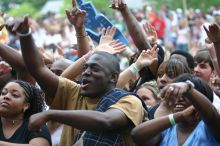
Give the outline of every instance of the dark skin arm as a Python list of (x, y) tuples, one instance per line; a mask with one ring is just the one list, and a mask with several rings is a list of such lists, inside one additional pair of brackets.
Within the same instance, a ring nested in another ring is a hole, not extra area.
[[(151, 49), (152, 48), (148, 40), (141, 28), (141, 27), (136, 19), (127, 6), (123, 0), (111, 0), (110, 8), (111, 6), (111, 8), (119, 10), (121, 13), (127, 26), (129, 33), (130, 34), (135, 45), (138, 48), (139, 52), (143, 52), (141, 51), (144, 50)], [(158, 64), (159, 63), (155, 62), (150, 66), (149, 67), (150, 71), (156, 76), (158, 65)]]
[[(58, 77), (48, 69), (44, 63), (44, 62), (41, 55), (38, 50), (38, 49), (34, 43), (34, 41), (31, 35), (31, 34), (24, 37), (21, 36), (20, 39), (22, 53), (25, 64), (27, 68), (30, 73), (36, 80), (43, 90), (44, 90), (47, 97), (54, 97), (58, 86)], [(25, 34), (29, 31), (28, 17), (27, 16), (23, 18), (25, 19), (19, 20), (14, 20), (16, 21), (3, 25), (11, 32)], [(48, 101), (52, 101), (52, 98), (49, 98)]]
[(139, 51), (140, 52), (142, 52), (142, 50), (146, 50), (151, 48), (151, 47), (143, 32), (142, 31), (141, 27), (136, 19), (127, 6), (124, 2), (123, 0), (111, 0), (110, 8), (111, 6), (114, 9), (118, 9), (121, 13), (127, 26), (129, 33), (131, 36), (135, 44)]
[[(187, 97), (184, 98), (188, 98), (191, 102), (192, 104), (199, 113), (203, 121), (205, 122), (209, 129), (210, 129), (217, 140), (220, 140), (220, 124), (219, 126), (220, 120), (220, 115), (210, 101), (201, 93), (195, 89), (191, 89), (188, 93)], [(185, 82), (180, 82), (182, 83), (174, 83), (167, 86), (163, 88), (160, 94), (161, 97), (178, 97), (184, 93), (186, 92), (189, 87)], [(172, 91), (168, 90), (170, 87), (171, 86), (175, 89)]]
[(90, 47), (89, 40), (88, 41), (86, 30), (85, 32), (84, 20), (86, 13), (86, 12), (77, 8), (76, 4), (76, 0), (72, 0), (72, 5), (73, 7), (71, 11), (67, 10), (66, 9), (66, 14), (69, 21), (72, 25), (74, 25), (76, 32), (77, 41), (78, 47), (78, 56), (79, 58), (86, 54), (86, 53), (90, 51)]
[(99, 132), (104, 131), (114, 131), (118, 130), (131, 126), (131, 123), (123, 112), (117, 109), (110, 109), (105, 112), (104, 113), (96, 111), (80, 110), (71, 110), (67, 111), (55, 110), (51, 110), (33, 115), (30, 119), (29, 125), (29, 129), (34, 130), (39, 130), (42, 125), (48, 121), (52, 120), (53, 121), (59, 122), (64, 124), (69, 125), (75, 128), (84, 130), (89, 131)]
[[(218, 66), (220, 69), (220, 57), (219, 59), (220, 53), (220, 28), (217, 24), (214, 24), (210, 25), (207, 29), (204, 25), (204, 28), (206, 32), (209, 39), (214, 45), (216, 56), (217, 57), (212, 60), (215, 60), (217, 58)], [(218, 74), (220, 74), (219, 72)]]
[[(220, 122), (220, 116), (215, 109), (210, 101), (202, 94), (196, 90), (194, 89), (193, 89), (188, 92), (188, 98), (191, 102), (193, 106), (191, 106), (183, 111), (179, 112), (173, 114), (175, 122), (178, 123), (182, 122), (187, 121), (191, 118), (188, 117), (195, 117), (195, 109), (199, 112), (202, 118), (207, 125), (213, 133), (217, 140), (218, 138), (219, 140), (220, 127), (218, 123)], [(171, 126), (168, 116), (163, 116), (165, 117), (160, 117), (143, 123), (139, 125), (132, 130), (132, 136), (135, 142), (136, 142), (141, 145), (144, 143), (144, 144), (151, 145), (157, 145), (161, 140), (160, 133)], [(176, 83), (170, 84), (163, 88), (161, 92), (160, 93), (160, 97), (166, 98), (171, 97), (178, 97), (187, 91), (189, 87), (186, 83), (182, 82), (183, 83)], [(169, 89), (172, 85), (173, 89), (173, 91), (169, 90)]]
[[(160, 143), (161, 139), (161, 137), (160, 133), (164, 130), (172, 126), (170, 123), (168, 116), (164, 116), (151, 120), (147, 121), (137, 126), (133, 129), (131, 133), (132, 137), (136, 144), (140, 145), (141, 146), (156, 146)], [(177, 122), (181, 121), (182, 116), (181, 113), (175, 113), (174, 116), (175, 121)]]
[(2, 43), (0, 43), (0, 52), (1, 56), (3, 59), (4, 60), (12, 66), (10, 67), (12, 67), (17, 71), (18, 75), (18, 79), (20, 79), (24, 80), (33, 84), (35, 84), (35, 80), (34, 79), (29, 73), (26, 68), (21, 54), (14, 49)]

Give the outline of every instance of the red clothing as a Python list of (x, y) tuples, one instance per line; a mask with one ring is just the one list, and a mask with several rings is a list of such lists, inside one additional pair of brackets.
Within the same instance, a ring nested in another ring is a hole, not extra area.
[(157, 34), (159, 39), (163, 39), (164, 38), (165, 28), (166, 27), (165, 20), (162, 18), (156, 18), (152, 21), (151, 25), (154, 26), (157, 32)]

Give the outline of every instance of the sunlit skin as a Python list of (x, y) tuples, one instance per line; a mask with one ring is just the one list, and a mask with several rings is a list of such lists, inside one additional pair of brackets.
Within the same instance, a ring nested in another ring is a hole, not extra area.
[(157, 83), (159, 90), (161, 89), (169, 83), (171, 83), (172, 82), (174, 78), (171, 72), (171, 70), (169, 74), (169, 75), (163, 72), (158, 72)]
[(215, 74), (213, 70), (209, 64), (210, 63), (206, 62), (202, 61), (204, 62), (197, 63), (194, 68), (194, 74), (199, 77), (206, 81), (208, 83), (209, 83), (211, 78), (214, 77)]
[(141, 88), (137, 91), (137, 95), (142, 98), (146, 105), (150, 106), (154, 106), (158, 103), (157, 102), (155, 98), (154, 95), (151, 90), (150, 91), (147, 87), (143, 87)]

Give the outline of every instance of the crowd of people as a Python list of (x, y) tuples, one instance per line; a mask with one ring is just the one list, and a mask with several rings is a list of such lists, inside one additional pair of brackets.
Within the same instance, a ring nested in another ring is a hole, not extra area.
[[(0, 92), (0, 146), (80, 146), (131, 146), (135, 145), (164, 146), (177, 146), (181, 145), (188, 146), (220, 146), (220, 60), (220, 9), (213, 7), (205, 14), (200, 11), (191, 9), (185, 13), (180, 10), (172, 11), (164, 4), (160, 10), (156, 11), (146, 5), (143, 9), (136, 11), (131, 11), (123, 0), (111, 0), (109, 4), (115, 15), (110, 18), (114, 26), (103, 29), (99, 43), (95, 43), (88, 35), (84, 26), (86, 11), (77, 8), (76, 0), (72, 0), (72, 10), (66, 10), (66, 19), (52, 14), (38, 22), (26, 16), (20, 19), (13, 19), (3, 14), (0, 20)], [(118, 28), (129, 41), (129, 47), (118, 40), (114, 40), (114, 36)]]

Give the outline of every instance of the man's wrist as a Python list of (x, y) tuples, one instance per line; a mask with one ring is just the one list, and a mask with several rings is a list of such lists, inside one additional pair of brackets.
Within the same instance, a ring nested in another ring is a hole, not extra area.
[(23, 32), (16, 32), (17, 35), (21, 37), (25, 37), (31, 35), (32, 31), (30, 27), (28, 30), (29, 31)]

